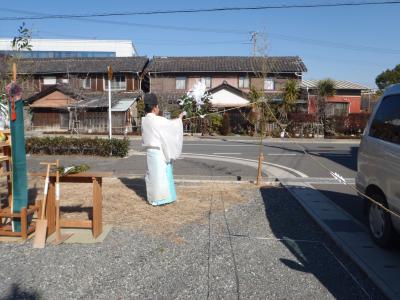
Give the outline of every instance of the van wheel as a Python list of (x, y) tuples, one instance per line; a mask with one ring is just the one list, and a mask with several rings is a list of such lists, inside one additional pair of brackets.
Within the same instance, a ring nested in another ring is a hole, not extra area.
[[(369, 229), (371, 236), (375, 243), (384, 248), (388, 247), (392, 244), (394, 237), (394, 233), (393, 226), (391, 220), (390, 214), (377, 205), (366, 199), (367, 203), (367, 213)], [(370, 196), (371, 198), (380, 203), (386, 207), (388, 207), (385, 197), (381, 194), (377, 193)]]

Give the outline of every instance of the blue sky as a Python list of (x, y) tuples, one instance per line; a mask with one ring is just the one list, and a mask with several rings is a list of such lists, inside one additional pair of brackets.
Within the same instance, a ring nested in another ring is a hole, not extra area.
[[(381, 71), (393, 67), (400, 62), (400, 41), (398, 37), (400, 5), (326, 8), (220, 12), (189, 14), (157, 15), (95, 18), (96, 21), (80, 20), (34, 20), (26, 22), (36, 38), (73, 38), (128, 39), (133, 41), (140, 55), (184, 56), (197, 55), (252, 55), (252, 48), (250, 32), (255, 31), (260, 32), (259, 37), (262, 52), (267, 49), (267, 55), (299, 55), (308, 67), (307, 79), (319, 79), (329, 77), (340, 80), (349, 80), (375, 87), (375, 78)], [(289, 1), (259, 0), (246, 1), (242, 0), (218, 1), (205, 0), (201, 1), (128, 1), (124, 0), (114, 1), (46, 1), (3, 1), (0, 5), (0, 16), (25, 16), (31, 14), (60, 14), (114, 12), (193, 8), (203, 8), (231, 6), (333, 3), (342, 2), (359, 2), (363, 0), (346, 1), (342, 0), (293, 0)], [(10, 37), (14, 36), (21, 21), (0, 21), (0, 37)], [(173, 30), (169, 27), (210, 29), (210, 33), (190, 30)], [(109, 24), (100, 20), (136, 23), (128, 25)], [(145, 24), (160, 25), (152, 28)], [(228, 29), (234, 32), (219, 32)]]

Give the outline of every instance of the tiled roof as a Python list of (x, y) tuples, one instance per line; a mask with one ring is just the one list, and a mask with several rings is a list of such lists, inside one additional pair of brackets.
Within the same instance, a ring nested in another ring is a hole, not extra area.
[[(101, 93), (97, 93), (87, 94), (85, 98), (77, 103), (77, 107), (84, 108), (93, 108), (108, 107), (108, 92), (99, 92)], [(141, 95), (141, 93), (139, 92), (121, 92), (117, 93), (113, 93), (111, 98), (112, 102), (112, 107), (114, 107), (122, 100), (131, 100), (135, 99)]]
[(299, 56), (273, 57), (262, 57), (240, 56), (209, 56), (207, 57), (154, 57), (146, 68), (146, 71), (159, 73), (178, 72), (271, 72), (275, 73), (284, 72), (306, 72), (307, 68)]
[(113, 57), (111, 58), (63, 58), (59, 59), (55, 58), (31, 59), (21, 59), (18, 63), (17, 70), (19, 74), (64, 74), (69, 73), (73, 74), (82, 73), (107, 73), (107, 65), (111, 65), (114, 73), (131, 73), (142, 72), (149, 59), (146, 57)]
[(81, 99), (85, 98), (85, 95), (81, 90), (77, 89), (73, 89), (71, 86), (62, 84), (58, 84), (58, 85), (49, 86), (49, 87), (33, 95), (26, 99), (24, 100), (28, 103), (31, 104), (37, 100), (42, 98), (56, 91), (59, 91), (65, 95), (69, 96), (74, 99)]
[[(366, 86), (356, 83), (348, 81), (334, 80), (333, 80), (335, 84), (335, 89), (340, 90), (370, 90), (370, 88)], [(317, 87), (319, 80), (303, 80), (300, 87), (305, 88), (314, 89)]]
[(123, 98), (119, 100), (119, 102), (115, 105), (113, 105), (111, 111), (114, 112), (124, 112), (128, 110), (134, 103), (137, 100), (134, 98), (126, 98), (128, 99)]
[[(59, 91), (64, 94), (69, 96), (74, 99), (79, 101), (74, 105), (78, 108), (95, 108), (108, 107), (108, 92), (90, 92), (85, 90), (75, 89), (72, 88), (68, 85), (56, 85), (50, 87), (31, 97), (25, 100), (30, 104), (34, 103), (37, 100), (42, 98), (51, 93), (55, 91)], [(141, 92), (112, 92), (112, 107), (116, 106), (121, 100), (133, 100), (140, 96), (141, 96)]]

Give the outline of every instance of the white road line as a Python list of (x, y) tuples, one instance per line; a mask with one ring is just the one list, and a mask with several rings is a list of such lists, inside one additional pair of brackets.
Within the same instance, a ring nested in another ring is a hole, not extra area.
[(302, 155), (304, 154), (290, 153), (268, 153), (264, 155), (269, 156), (291, 156)]
[[(224, 156), (210, 155), (205, 154), (189, 153), (182, 153), (182, 157), (191, 158), (207, 159), (212, 160), (229, 161), (227, 162), (237, 163), (242, 162), (242, 164), (246, 164), (246, 162), (251, 164), (255, 164), (256, 167), (258, 163), (258, 160), (247, 159), (243, 158), (235, 157)], [(301, 177), (305, 178), (309, 176), (302, 172), (292, 168), (277, 164), (268, 162), (263, 162), (263, 165), (268, 166), (272, 166), (290, 173), (295, 174), (300, 177)]]
[(242, 155), (242, 153), (213, 153), (213, 155)]
[(186, 146), (210, 146), (227, 147), (256, 147), (260, 145), (254, 144), (250, 145), (248, 144), (244, 145), (240, 144), (235, 145), (219, 144), (183, 144), (184, 148)]

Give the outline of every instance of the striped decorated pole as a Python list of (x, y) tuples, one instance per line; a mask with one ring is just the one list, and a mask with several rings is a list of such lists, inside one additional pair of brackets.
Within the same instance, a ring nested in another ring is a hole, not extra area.
[[(24, 109), (23, 100), (21, 100), (21, 89), (15, 84), (16, 80), (16, 67), (14, 63), (13, 68), (13, 81), (9, 87), (9, 96), (11, 101), (9, 101), (10, 120), (11, 142), (12, 166), (12, 200), (11, 209), (13, 213), (19, 213), (23, 207), (28, 207), (27, 173), (24, 127)], [(18, 219), (14, 219), (12, 223), (12, 228), (14, 232), (21, 232), (21, 221)]]

